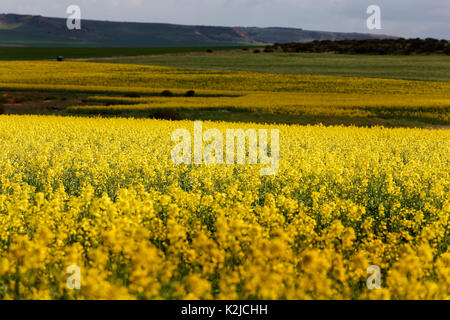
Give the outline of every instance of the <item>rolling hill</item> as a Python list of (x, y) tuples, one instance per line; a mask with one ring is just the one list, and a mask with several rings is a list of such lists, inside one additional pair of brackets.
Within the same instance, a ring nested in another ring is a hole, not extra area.
[(90, 20), (82, 20), (82, 29), (70, 31), (66, 27), (66, 18), (52, 18), (40, 16), (9, 14), (0, 14), (0, 46), (67, 46), (90, 47), (102, 46), (115, 47), (138, 46), (144, 47), (149, 46), (156, 47), (179, 46), (219, 46), (242, 45), (256, 45), (273, 43), (304, 42), (315, 40), (371, 39), (376, 38), (386, 38), (387, 36), (367, 34), (329, 32), (302, 30), (304, 29), (269, 27), (271, 28), (241, 27), (195, 26), (155, 23), (114, 22)]

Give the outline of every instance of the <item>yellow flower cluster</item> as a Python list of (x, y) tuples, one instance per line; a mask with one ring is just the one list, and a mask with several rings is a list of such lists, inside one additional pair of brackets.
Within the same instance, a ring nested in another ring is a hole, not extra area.
[[(172, 145), (171, 134), (175, 129), (184, 128), (192, 131), (193, 123), (188, 121), (171, 121), (40, 116), (0, 116), (0, 298), (47, 299), (416, 299), (450, 299), (450, 254), (449, 250), (450, 184), (450, 132), (445, 130), (398, 129), (308, 126), (284, 126), (206, 122), (203, 129), (216, 128), (223, 131), (229, 128), (276, 128), (280, 130), (280, 168), (276, 176), (260, 176), (259, 165), (175, 165), (170, 158)], [(371, 264), (381, 267), (381, 289), (369, 290), (366, 285), (367, 269)], [(81, 271), (81, 290), (70, 290), (67, 286), (67, 267), (78, 265)]]

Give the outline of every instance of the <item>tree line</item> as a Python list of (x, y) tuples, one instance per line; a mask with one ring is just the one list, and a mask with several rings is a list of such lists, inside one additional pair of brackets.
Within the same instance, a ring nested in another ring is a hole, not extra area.
[(450, 47), (447, 40), (439, 40), (431, 38), (423, 39), (408, 39), (401, 38), (397, 39), (377, 39), (355, 40), (346, 40), (334, 41), (328, 40), (320, 41), (316, 40), (311, 42), (303, 43), (277, 43), (267, 46), (265, 50), (267, 52), (279, 51), (286, 52), (301, 52), (318, 53), (331, 52), (345, 54), (378, 54), (382, 55), (386, 54), (403, 55), (426, 54), (450, 54)]

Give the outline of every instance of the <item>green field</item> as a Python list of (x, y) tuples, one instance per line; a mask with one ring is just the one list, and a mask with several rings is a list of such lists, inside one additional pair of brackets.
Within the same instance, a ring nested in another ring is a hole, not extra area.
[[(170, 47), (112, 48), (108, 47), (98, 48), (78, 48), (34, 47), (30, 48), (18, 47), (0, 47), (0, 60), (52, 60), (61, 55), (67, 59), (86, 59), (86, 61), (128, 64), (171, 66), (180, 68), (199, 69), (235, 70), (272, 73), (283, 73), (365, 77), (382, 78), (391, 78), (432, 81), (450, 81), (450, 57), (441, 55), (417, 56), (367, 55), (355, 55), (312, 53), (266, 53), (254, 54), (251, 47)], [(205, 53), (211, 49), (213, 53)], [(251, 49), (244, 51), (245, 48)]]
[(271, 73), (284, 73), (307, 74), (385, 78), (394, 78), (414, 80), (437, 81), (450, 81), (450, 57), (438, 55), (422, 56), (403, 56), (361, 55), (322, 54), (306, 53), (265, 53), (255, 54), (250, 52), (233, 52), (217, 54), (170, 55), (146, 57), (126, 57), (114, 59), (108, 59), (107, 62), (116, 63), (169, 66), (182, 68), (203, 69), (234, 70), (240, 70)]
[(56, 59), (56, 57), (61, 56), (70, 59), (109, 57), (130, 57), (154, 55), (202, 52), (206, 52), (206, 50), (221, 51), (227, 51), (231, 50), (242, 49), (243, 47), (234, 46), (228, 47), (219, 46), (205, 47), (199, 47), (116, 47), (102, 47), (98, 48), (90, 47), (75, 47), (71, 48), (67, 47), (0, 47), (0, 60), (43, 60)]

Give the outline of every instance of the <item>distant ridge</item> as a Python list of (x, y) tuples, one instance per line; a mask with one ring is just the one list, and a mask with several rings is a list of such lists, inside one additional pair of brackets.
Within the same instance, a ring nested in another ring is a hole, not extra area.
[(149, 46), (153, 47), (176, 46), (212, 46), (255, 45), (276, 43), (303, 42), (318, 40), (370, 39), (395, 38), (390, 36), (369, 34), (313, 31), (294, 28), (271, 27), (267, 28), (245, 27), (194, 26), (159, 23), (116, 22), (91, 20), (82, 20), (82, 30), (76, 31), (71, 31), (66, 28), (66, 18), (52, 18), (40, 16), (11, 14), (0, 14), (0, 46), (64, 46), (93, 47), (100, 46), (105, 47), (138, 46), (142, 47)]

